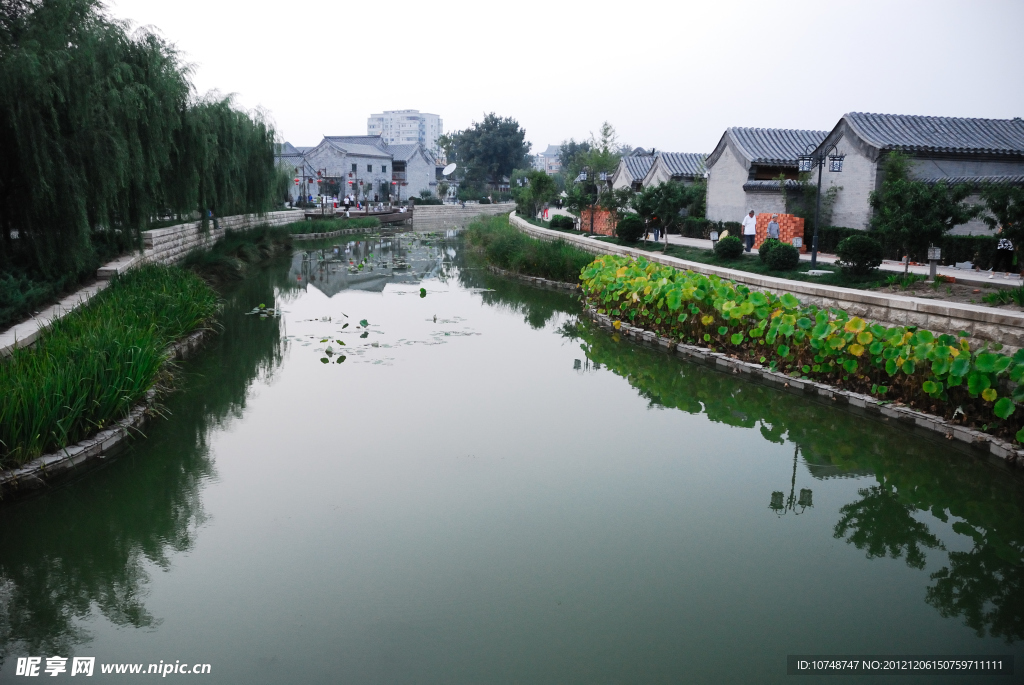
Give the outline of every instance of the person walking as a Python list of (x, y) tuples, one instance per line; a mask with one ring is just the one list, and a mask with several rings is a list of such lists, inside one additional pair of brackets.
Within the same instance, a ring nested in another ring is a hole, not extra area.
[[(1012, 270), (1012, 266), (1014, 253), (1014, 247), (1012, 241), (1004, 237), (1000, 237), (998, 241), (993, 264), (993, 272), (1004, 272), (1008, 273)], [(1000, 233), (1002, 233), (1002, 228), (1000, 228)], [(994, 277), (990, 274), (989, 278)]]
[(768, 238), (772, 238), (778, 240), (780, 236), (780, 228), (778, 222), (777, 223), (778, 215), (773, 213), (767, 227)]
[(752, 208), (742, 222), (742, 230), (745, 252), (751, 252), (756, 236), (756, 222), (755, 213)]

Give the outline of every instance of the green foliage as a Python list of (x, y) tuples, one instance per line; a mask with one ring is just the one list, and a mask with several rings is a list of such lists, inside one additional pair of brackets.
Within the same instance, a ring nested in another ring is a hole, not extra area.
[(767, 263), (768, 255), (775, 246), (782, 244), (782, 241), (774, 238), (766, 238), (758, 248), (759, 258), (762, 262)]
[(797, 248), (789, 244), (781, 242), (771, 248), (765, 260), (767, 264), (772, 270), (781, 271), (790, 271), (796, 269), (799, 263), (799, 252)]
[(517, 213), (530, 218), (535, 217), (544, 203), (552, 202), (557, 194), (557, 186), (553, 178), (541, 170), (531, 169), (533, 170), (515, 170), (511, 176), (512, 194), (517, 206)]
[(837, 265), (844, 270), (857, 275), (865, 275), (878, 267), (883, 262), (883, 247), (879, 242), (870, 236), (862, 233), (857, 235), (852, 235), (846, 238), (837, 246), (836, 253), (838, 257)]
[(474, 122), (470, 128), (452, 134), (444, 143), (449, 162), (458, 162), (459, 168), (458, 173), (468, 186), (481, 188), (489, 184), (496, 184), (502, 177), (511, 176), (514, 169), (527, 167), (530, 144), (525, 141), (525, 130), (521, 128), (516, 120), (510, 117), (498, 117), (494, 112), (485, 115), (483, 122)]
[(376, 229), (380, 227), (380, 221), (375, 217), (353, 217), (351, 218), (342, 218), (315, 220), (303, 220), (287, 224), (283, 226), (293, 235), (318, 233), (327, 233), (339, 230), (354, 229)]
[(481, 217), (471, 222), (465, 233), (468, 243), (483, 251), (488, 261), (502, 269), (563, 282), (576, 282), (583, 267), (591, 261), (592, 255), (561, 240), (550, 242), (534, 239), (511, 226), (507, 214), (493, 217)]
[(182, 267), (191, 270), (209, 280), (222, 282), (243, 279), (253, 266), (259, 265), (267, 260), (288, 250), (292, 244), (292, 234), (289, 226), (272, 227), (264, 225), (241, 231), (227, 231), (225, 236), (208, 249), (197, 249), (190, 252), (182, 262)]
[(1017, 250), (1024, 242), (1024, 187), (1002, 184), (985, 184), (981, 190), (981, 197), (987, 203), (987, 208), (990, 213), (982, 217), (993, 230), (1001, 227), (1002, 231), (1000, 236), (1011, 240)]
[(730, 235), (716, 242), (714, 249), (715, 255), (722, 259), (731, 260), (742, 258), (744, 248), (742, 240), (738, 236)]
[(1020, 286), (1012, 289), (1001, 289), (983, 296), (983, 301), (989, 304), (998, 305), (1014, 303), (1024, 308), (1024, 286)]
[(910, 159), (901, 153), (890, 152), (883, 166), (884, 177), (880, 189), (871, 193), (870, 202), (873, 211), (872, 226), (889, 246), (900, 248), (901, 254), (922, 253), (930, 244), (939, 245), (947, 232), (957, 225), (963, 224), (978, 215), (981, 209), (963, 202), (973, 192), (967, 184), (951, 186), (944, 182), (931, 185), (909, 178)]
[(569, 168), (582, 168), (583, 162), (578, 162), (578, 158), (591, 151), (590, 143), (586, 141), (577, 142), (572, 138), (562, 141), (559, 151), (559, 160), (561, 169), (564, 174), (568, 174)]
[(156, 383), (170, 343), (210, 321), (217, 308), (217, 296), (202, 280), (185, 270), (151, 265), (138, 268), (115, 280), (86, 305), (59, 320), (39, 338), (35, 346), (16, 349), (11, 356), (0, 361), (0, 464), (20, 464), (34, 457), (78, 441), (127, 414), (131, 407)]
[[(985, 346), (972, 351), (967, 338), (945, 334), (939, 335), (913, 327), (889, 327), (869, 323), (844, 311), (803, 305), (794, 295), (756, 291), (716, 276), (678, 271), (641, 258), (636, 260), (618, 256), (599, 256), (582, 273), (584, 293), (592, 305), (616, 319), (624, 320), (682, 341), (699, 342), (798, 375), (824, 380), (836, 385), (907, 402), (917, 401), (944, 406), (951, 418), (956, 408), (977, 418), (1007, 437), (1016, 434), (1019, 419), (1006, 402), (999, 404), (1007, 380), (1016, 383), (1024, 379), (1024, 351), (1009, 357)], [(1012, 401), (1024, 400), (1024, 393), (1014, 393)], [(735, 344), (733, 336), (742, 332), (742, 341)]]
[(572, 217), (564, 215), (553, 215), (550, 221), (550, 228), (571, 230), (575, 228), (575, 222)]
[(665, 232), (676, 232), (679, 226), (684, 225), (684, 219), (680, 215), (680, 211), (702, 201), (704, 196), (704, 187), (700, 185), (687, 186), (674, 181), (666, 181), (643, 189), (632, 197), (632, 206), (643, 219), (654, 224), (660, 224)]
[(281, 179), (273, 164), (274, 132), (262, 119), (237, 110), (226, 98), (194, 98), (188, 69), (171, 43), (146, 30), (129, 33), (127, 24), (110, 18), (97, 0), (49, 0), (22, 4), (23, 11), (6, 17), (6, 41), (0, 51), (0, 248), (0, 272), (17, 266), (30, 280), (48, 282), (77, 280), (96, 269), (98, 242), (122, 251), (141, 245), (141, 232), (159, 211), (189, 216), (208, 209), (219, 215), (265, 211), (281, 200)]
[(637, 214), (625, 214), (618, 222), (615, 230), (616, 236), (626, 243), (633, 244), (637, 243), (643, 237), (645, 230), (644, 222)]

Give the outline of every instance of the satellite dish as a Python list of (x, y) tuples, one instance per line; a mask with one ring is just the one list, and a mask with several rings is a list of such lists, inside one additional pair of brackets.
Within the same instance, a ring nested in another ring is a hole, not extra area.
[(455, 171), (457, 167), (456, 163), (450, 163), (443, 169), (442, 173), (445, 177), (451, 174)]

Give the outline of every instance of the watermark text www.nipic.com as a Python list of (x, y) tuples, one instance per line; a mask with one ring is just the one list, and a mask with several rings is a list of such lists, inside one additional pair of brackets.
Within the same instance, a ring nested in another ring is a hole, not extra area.
[(147, 675), (156, 675), (164, 677), (171, 675), (202, 675), (211, 673), (211, 665), (198, 663), (194, 664), (181, 662), (180, 660), (145, 664), (133, 663), (101, 663), (97, 666), (95, 657), (54, 657), (21, 657), (17, 659), (15, 675), (28, 677), (41, 676), (93, 676), (97, 671), (102, 674)]

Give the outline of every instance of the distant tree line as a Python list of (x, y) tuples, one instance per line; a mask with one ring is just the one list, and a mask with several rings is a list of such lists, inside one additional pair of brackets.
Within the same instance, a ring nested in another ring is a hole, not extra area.
[(129, 23), (111, 18), (98, 0), (0, 0), (0, 183), (0, 308), (32, 281), (66, 286), (97, 266), (99, 258), (140, 245), (142, 232), (156, 216), (194, 217), (268, 211), (283, 194), (288, 180), (274, 169), (274, 130), (263, 117), (238, 110), (227, 97), (196, 97), (189, 69), (174, 46), (146, 29), (132, 31)]

